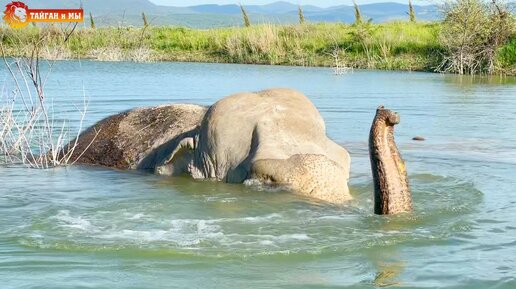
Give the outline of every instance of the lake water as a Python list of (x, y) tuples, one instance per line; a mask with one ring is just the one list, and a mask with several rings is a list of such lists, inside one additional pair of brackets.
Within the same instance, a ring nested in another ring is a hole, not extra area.
[[(172, 103), (210, 104), (224, 96), (241, 91), (255, 91), (273, 87), (291, 87), (304, 92), (318, 107), (326, 121), (329, 136), (348, 149), (352, 157), (350, 188), (356, 199), (345, 206), (331, 206), (282, 192), (261, 191), (250, 187), (179, 178), (160, 177), (149, 174), (79, 166), (42, 170), (0, 166), (0, 288), (368, 288), (378, 286), (434, 288), (516, 288), (516, 80), (508, 78), (477, 78), (421, 73), (370, 71), (358, 71), (336, 76), (330, 69), (208, 64), (164, 63), (138, 64), (133, 63), (57, 62), (46, 85), (47, 96), (53, 99), (57, 117), (72, 119), (72, 126), (79, 124), (73, 104), (81, 105), (84, 90), (91, 100), (86, 121), (88, 126), (104, 117), (133, 107)], [(402, 120), (396, 131), (396, 140), (407, 165), (414, 196), (415, 212), (410, 216), (387, 217), (373, 215), (372, 184), (366, 143), (370, 126), (376, 107), (381, 104), (399, 112)], [(425, 136), (426, 142), (415, 142), (410, 139), (417, 135)], [(0, 82), (8, 76), (3, 67)]]

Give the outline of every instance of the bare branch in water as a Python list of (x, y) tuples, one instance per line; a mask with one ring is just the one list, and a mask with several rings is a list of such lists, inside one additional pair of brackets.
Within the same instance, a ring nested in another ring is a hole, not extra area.
[[(88, 100), (83, 86), (83, 108), (74, 105), (80, 115), (80, 121), (75, 136), (67, 146), (71, 130), (69, 121), (65, 120), (55, 123), (53, 105), (48, 103), (45, 92), (45, 84), (49, 77), (55, 61), (47, 62), (46, 73), (42, 73), (42, 68), (40, 54), (40, 47), (47, 40), (45, 35), (41, 35), (36, 41), (26, 46), (31, 48), (30, 57), (23, 57), (7, 60), (4, 46), (0, 43), (3, 61), (12, 80), (14, 88), (11, 93), (2, 88), (2, 102), (0, 106), (0, 164), (9, 165), (21, 164), (33, 168), (45, 168), (73, 164), (83, 155), (84, 151), (76, 152), (79, 137), (82, 129), (88, 106)], [(62, 28), (63, 36), (63, 43), (67, 42), (77, 27), (76, 23), (72, 28)], [(75, 159), (71, 158), (78, 155)], [(90, 147), (91, 143), (86, 148)]]

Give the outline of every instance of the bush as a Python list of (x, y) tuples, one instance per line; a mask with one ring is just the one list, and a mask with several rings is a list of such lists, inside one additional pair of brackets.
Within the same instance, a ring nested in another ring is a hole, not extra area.
[(497, 66), (497, 53), (499, 49), (507, 43), (514, 32), (514, 19), (506, 5), (502, 4), (495, 0), (489, 3), (481, 0), (453, 0), (446, 3), (444, 7), (444, 21), (439, 40), (445, 52), (443, 59), (437, 70), (443, 72), (450, 72), (462, 74), (491, 73), (495, 73)]
[(503, 47), (498, 51), (497, 60), (498, 63), (503, 72), (509, 74), (515, 74), (516, 72), (516, 34), (511, 41), (505, 46)]

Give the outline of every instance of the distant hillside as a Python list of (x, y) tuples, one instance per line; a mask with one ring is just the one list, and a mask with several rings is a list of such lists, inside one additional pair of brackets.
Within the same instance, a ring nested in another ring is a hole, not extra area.
[[(87, 18), (90, 12), (94, 15), (97, 26), (116, 25), (122, 24), (127, 25), (142, 25), (141, 13), (145, 12), (152, 25), (178, 25), (196, 28), (205, 28), (241, 25), (242, 21), (239, 5), (217, 5), (211, 4), (186, 7), (160, 6), (146, 0), (84, 0), (84, 7)], [(298, 21), (297, 10), (297, 5), (287, 2), (276, 2), (271, 4), (261, 5), (245, 5), (253, 23), (294, 23)], [(352, 23), (354, 19), (354, 10), (352, 6), (337, 6), (324, 8), (308, 5), (303, 7), (305, 17), (308, 21), (319, 22), (339, 22)], [(408, 5), (396, 3), (376, 3), (359, 6), (364, 18), (370, 19), (374, 22), (384, 22), (399, 19), (407, 19)], [(80, 0), (69, 0), (65, 1), (59, 0), (24, 0), (29, 7), (36, 8), (76, 8), (80, 6)], [(434, 5), (422, 6), (415, 5), (416, 17), (421, 20), (434, 20), (439, 19), (438, 7)]]

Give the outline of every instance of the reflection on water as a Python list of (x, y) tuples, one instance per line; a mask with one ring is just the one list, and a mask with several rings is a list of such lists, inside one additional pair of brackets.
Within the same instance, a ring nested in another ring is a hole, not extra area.
[[(90, 98), (87, 126), (112, 113), (135, 107), (180, 102), (209, 104), (226, 95), (240, 91), (254, 91), (272, 87), (293, 87), (307, 94), (324, 115), (329, 136), (348, 149), (352, 157), (350, 189), (355, 199), (344, 206), (333, 206), (280, 191), (259, 187), (191, 180), (185, 177), (166, 178), (139, 172), (123, 172), (101, 168), (76, 166), (43, 171), (18, 167), (0, 168), (0, 278), (3, 288), (31, 288), (39, 286), (57, 288), (93, 287), (98, 288), (166, 288), (170, 285), (181, 288), (245, 288), (394, 287), (515, 288), (515, 269), (516, 203), (512, 198), (516, 135), (509, 130), (516, 125), (516, 81), (511, 78), (481, 78), (435, 74), (361, 71), (335, 77), (328, 69), (309, 68), (177, 63), (134, 64), (130, 63), (58, 62), (47, 84), (47, 94), (54, 99), (54, 107), (76, 127), (79, 123), (72, 104), (82, 102), (83, 83)], [(380, 103), (401, 113), (396, 139), (407, 165), (414, 197), (415, 214), (379, 217), (372, 213), (372, 183), (367, 152), (367, 134), (375, 109)], [(426, 142), (412, 142), (414, 135), (424, 135)]]
[(489, 76), (467, 75), (458, 75), (448, 74), (444, 76), (444, 81), (456, 85), (461, 89), (469, 86), (492, 85), (496, 86), (499, 85), (512, 85), (516, 84), (516, 77), (511, 77), (500, 75)]
[(375, 276), (373, 284), (377, 287), (387, 287), (396, 285), (397, 286), (403, 285), (403, 283), (399, 281), (396, 281), (396, 279), (400, 274), (403, 268), (403, 263), (382, 263), (378, 265), (378, 271)]

